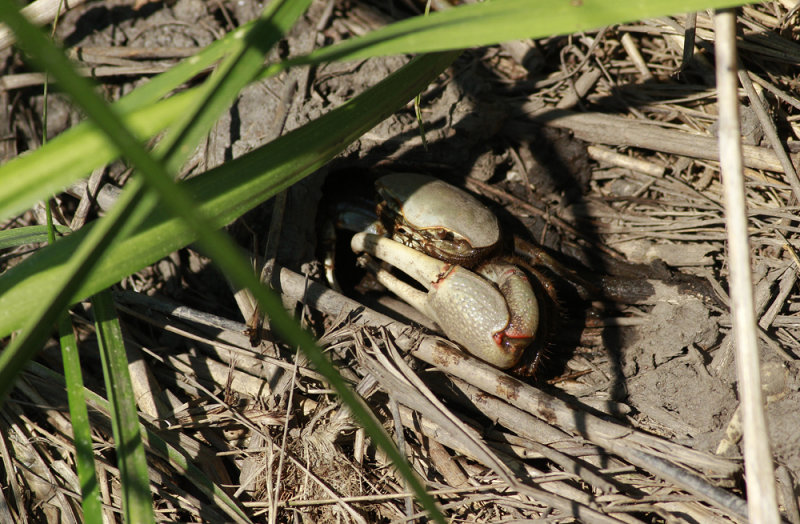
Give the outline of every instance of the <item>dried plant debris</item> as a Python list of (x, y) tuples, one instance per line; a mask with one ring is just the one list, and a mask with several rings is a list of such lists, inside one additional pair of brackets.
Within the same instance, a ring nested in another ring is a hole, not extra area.
[[(370, 130), (325, 169), (287, 191), (281, 204), (260, 206), (229, 229), (255, 257), (267, 256), (265, 274), (393, 437), (449, 519), (470, 522), (527, 520), (607, 522), (745, 521), (741, 450), (741, 433), (728, 306), (725, 225), (717, 154), (713, 24), (705, 12), (532, 41), (513, 42), (465, 53), (422, 97), (426, 150), (411, 105)], [(232, 291), (204, 257), (188, 248), (123, 281), (114, 291), (127, 339), (144, 427), (179, 450), (255, 522), (394, 522), (421, 517), (405, 482), (304, 357), (275, 338), (246, 293)], [(308, 212), (350, 192), (370, 196), (375, 173), (409, 171), (433, 174), (474, 193), (497, 214), (507, 231), (542, 246), (577, 280), (553, 275), (559, 325), (536, 376), (524, 383), (463, 354), (428, 323), (381, 291), (364, 291), (354, 260), (336, 254), (343, 294), (324, 284), (323, 219)], [(739, 8), (744, 158), (767, 414), (785, 519), (798, 523), (797, 478), (800, 471), (797, 269), (800, 130), (798, 11), (794, 1), (783, 0)], [(119, 2), (104, 0), (71, 8), (59, 23), (59, 36), (103, 84), (113, 99), (258, 13), (256, 2)], [(0, 521), (80, 522), (81, 517), (65, 391), (53, 374), (62, 368), (55, 340), (24, 374), (0, 415), (3, 482)], [(317, 117), (407, 62), (407, 57), (393, 57), (294, 70), (247, 89), (185, 169), (187, 175), (218, 165)], [(371, 30), (419, 8), (412, 3), (348, 2), (317, 2), (285, 41), (282, 53), (295, 54)], [(150, 439), (147, 450), (157, 518), (162, 521), (229, 521), (237, 518)], [(2, 50), (5, 65), (0, 94), (16, 108), (3, 119), (3, 160), (37, 147), (42, 98), (29, 88), (36, 83), (9, 48)], [(56, 220), (79, 226), (110, 204), (131, 173), (119, 162), (92, 176), (88, 194), (84, 185), (57, 197)], [(108, 413), (90, 399), (94, 446), (108, 521), (119, 520), (120, 489)], [(89, 391), (104, 392), (88, 311), (78, 307), (74, 315)], [(51, 95), (47, 127), (57, 134), (79, 118), (67, 101)], [(1, 255), (4, 269), (20, 262), (30, 251), (22, 248)], [(41, 223), (42, 215), (31, 210), (3, 227)]]

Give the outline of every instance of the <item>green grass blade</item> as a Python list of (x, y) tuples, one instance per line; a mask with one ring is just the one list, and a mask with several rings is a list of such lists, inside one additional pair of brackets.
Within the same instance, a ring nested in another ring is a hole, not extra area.
[(84, 387), (77, 344), (69, 315), (65, 313), (61, 315), (59, 322), (59, 334), (72, 430), (75, 449), (75, 458), (78, 476), (81, 488), (81, 501), (84, 521), (88, 524), (102, 524), (102, 510), (100, 490), (96, 474), (92, 443), (91, 430), (84, 392)]
[[(48, 226), (44, 225), (37, 225), (35, 226), (27, 226), (0, 231), (0, 250), (18, 246), (39, 243), (48, 241)], [(70, 228), (66, 226), (56, 225), (55, 229), (60, 235), (65, 235), (71, 232)]]
[(153, 503), (149, 485), (148, 466), (139, 428), (139, 424), (134, 392), (129, 372), (127, 357), (121, 330), (110, 290), (104, 290), (92, 298), (96, 330), (107, 394), (110, 407), (112, 425), (120, 477), (124, 521), (131, 524), (155, 523)]
[(729, 7), (753, 2), (737, 0), (650, 0), (633, 2), (613, 0), (496, 0), (485, 2), (466, 4), (446, 10), (404, 20), (376, 30), (357, 38), (349, 39), (339, 44), (320, 49), (290, 62), (295, 63), (316, 63), (337, 60), (353, 60), (376, 56), (410, 53), (424, 53), (491, 45), (506, 41), (527, 38), (538, 38), (589, 30), (609, 25), (679, 13), (691, 12), (711, 8)]

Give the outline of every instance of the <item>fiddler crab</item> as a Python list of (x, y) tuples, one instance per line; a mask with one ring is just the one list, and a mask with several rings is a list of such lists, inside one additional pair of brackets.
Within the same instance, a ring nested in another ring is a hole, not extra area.
[[(376, 188), (381, 200), (377, 206), (379, 221), (352, 237), (351, 249), (358, 254), (367, 254), (365, 265), (374, 272), (377, 280), (390, 291), (436, 322), (447, 337), (461, 345), (466, 351), (496, 367), (524, 376), (532, 375), (538, 366), (557, 300), (549, 282), (541, 273), (520, 259), (503, 255), (503, 240), (498, 219), (489, 209), (468, 193), (436, 178), (417, 174), (397, 173), (377, 179)], [(397, 268), (424, 287), (423, 291), (405, 282), (393, 274), (386, 264)], [(379, 265), (373, 258), (381, 259), (385, 264)]]

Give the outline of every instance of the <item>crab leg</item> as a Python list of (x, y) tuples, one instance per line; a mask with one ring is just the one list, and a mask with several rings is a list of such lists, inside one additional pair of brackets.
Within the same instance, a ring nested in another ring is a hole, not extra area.
[(428, 297), (427, 293), (420, 290), (398, 278), (384, 268), (371, 257), (366, 262), (366, 266), (374, 275), (377, 281), (386, 288), (425, 316), (430, 316), (427, 307), (427, 301)]
[(378, 235), (363, 232), (354, 235), (351, 241), (351, 247), (355, 253), (366, 252), (397, 267), (421, 284), (429, 291), (433, 283), (444, 277), (453, 266), (445, 262), (432, 258), (402, 244)]

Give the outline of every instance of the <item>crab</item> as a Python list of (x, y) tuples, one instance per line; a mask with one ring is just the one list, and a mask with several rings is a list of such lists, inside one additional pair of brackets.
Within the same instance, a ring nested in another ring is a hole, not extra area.
[(351, 247), (354, 252), (368, 254), (400, 270), (424, 287), (424, 292), (398, 278), (387, 268), (368, 258), (366, 264), (375, 274), (378, 281), (393, 293), (435, 321), (447, 336), (475, 356), (501, 369), (507, 369), (518, 375), (532, 375), (538, 366), (555, 299), (550, 283), (530, 265), (502, 254), (502, 234), (497, 217), (473, 196), (436, 178), (410, 173), (398, 173), (380, 177), (375, 186), (382, 199), (377, 208), (381, 225), (372, 225), (369, 232), (362, 231), (352, 236)]

